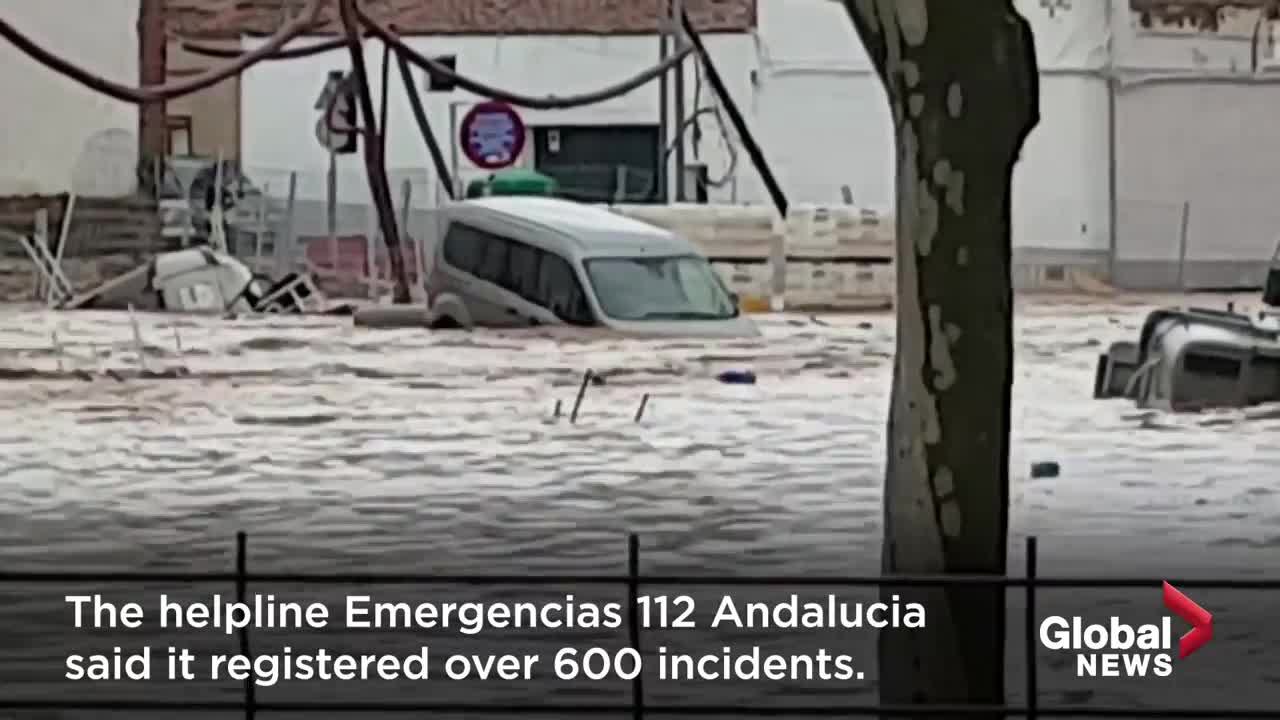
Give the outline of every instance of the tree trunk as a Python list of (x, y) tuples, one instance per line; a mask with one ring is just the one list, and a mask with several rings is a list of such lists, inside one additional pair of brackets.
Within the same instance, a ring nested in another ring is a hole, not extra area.
[[(1007, 0), (845, 0), (846, 8), (886, 88), (895, 126), (897, 169), (897, 343), (888, 431), (883, 568), (891, 574), (1005, 574), (1009, 497), (1008, 454), (1013, 351), (1010, 205), (1012, 172), (1025, 138), (1038, 121), (1038, 72), (1030, 27)], [(926, 628), (882, 633), (879, 643), (881, 702), (1004, 704), (1004, 590), (987, 588), (928, 589), (884, 588), (884, 595), (923, 604), (928, 614)]]

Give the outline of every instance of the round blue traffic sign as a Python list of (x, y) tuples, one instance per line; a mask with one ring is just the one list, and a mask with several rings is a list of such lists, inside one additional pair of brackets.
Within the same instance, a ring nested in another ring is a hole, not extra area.
[(470, 162), (483, 169), (494, 170), (510, 166), (516, 162), (524, 148), (527, 131), (522, 119), (512, 106), (498, 101), (485, 101), (472, 106), (462, 119), (459, 130), (459, 141), (464, 154)]

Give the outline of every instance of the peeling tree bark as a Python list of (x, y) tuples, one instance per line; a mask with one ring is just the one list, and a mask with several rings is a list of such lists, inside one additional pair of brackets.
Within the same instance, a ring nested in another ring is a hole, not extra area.
[[(897, 170), (897, 346), (888, 431), (883, 568), (893, 574), (1005, 574), (1008, 522), (1008, 455), (1013, 352), (1010, 203), (1012, 173), (1025, 139), (1038, 122), (1038, 72), (1030, 27), (1008, 0), (845, 0), (845, 6), (887, 90), (895, 127)], [(881, 633), (879, 686), (883, 703), (1004, 703), (1004, 591), (982, 588), (937, 590), (884, 588), (883, 593), (926, 605), (927, 628)]]

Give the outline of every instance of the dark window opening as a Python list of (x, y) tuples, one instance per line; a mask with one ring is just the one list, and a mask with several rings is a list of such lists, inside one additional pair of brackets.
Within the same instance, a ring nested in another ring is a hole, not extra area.
[(167, 155), (172, 156), (189, 156), (193, 154), (194, 142), (192, 117), (183, 115), (171, 115), (166, 117), (166, 133)]
[(1188, 353), (1184, 358), (1184, 368), (1187, 373), (1224, 378), (1237, 378), (1240, 374), (1243, 365), (1240, 360), (1218, 355)]
[(1269, 402), (1280, 399), (1280, 357), (1255, 357), (1250, 366), (1247, 393), (1247, 401), (1251, 403)]
[(569, 325), (592, 326), (597, 324), (578, 276), (569, 262), (557, 255), (532, 246), (460, 223), (452, 223), (445, 236), (443, 252), (445, 261), (455, 269), (491, 283), (524, 299), (547, 309)]
[(484, 240), (480, 232), (468, 226), (457, 223), (453, 223), (447, 232), (444, 241), (444, 259), (451, 266), (460, 271), (470, 274), (475, 274), (484, 256), (485, 247)]

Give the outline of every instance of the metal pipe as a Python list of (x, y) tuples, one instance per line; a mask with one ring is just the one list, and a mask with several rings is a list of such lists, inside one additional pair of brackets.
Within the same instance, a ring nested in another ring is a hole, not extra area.
[(459, 102), (455, 101), (449, 104), (449, 119), (451, 156), (450, 157), (450, 176), (453, 187), (452, 198), (457, 199), (465, 197), (465, 188), (459, 175), (460, 156), (459, 151), (459, 120), (458, 116)]
[[(668, 73), (664, 72), (659, 77), (658, 141), (656, 151), (655, 180), (656, 196), (655, 200), (660, 203), (668, 202), (668, 182), (666, 156), (666, 151), (669, 141), (669, 107), (670, 85)], [(669, 19), (664, 19), (660, 22), (659, 33), (659, 64), (665, 62), (669, 55), (670, 46)]]
[(1115, 0), (1107, 0), (1105, 11), (1107, 18), (1108, 36), (1105, 68), (1103, 72), (1107, 89), (1107, 138), (1108, 178), (1108, 283), (1116, 285), (1118, 241), (1118, 185), (1116, 126), (1116, 105), (1118, 88), (1115, 77), (1115, 36), (1114, 29), (1117, 25)]
[(337, 166), (336, 153), (331, 150), (329, 154), (329, 165), (326, 178), (326, 192), (327, 230), (329, 249), (332, 265), (332, 269), (335, 274), (339, 271), (339, 246), (337, 234)]
[(1190, 205), (1190, 201), (1184, 201), (1182, 208), (1180, 228), (1179, 249), (1179, 260), (1177, 272), (1177, 287), (1180, 292), (1186, 292), (1187, 288), (1185, 274), (1188, 246), (1189, 217)]
[(682, 28), (687, 39), (692, 43), (705, 71), (707, 80), (724, 108), (743, 146), (763, 181), (777, 211), (784, 220), (787, 216), (789, 206), (785, 194), (750, 130), (737, 104), (730, 95), (724, 82), (699, 35), (692, 25), (688, 12), (683, 12), (681, 18)]
[[(455, 190), (455, 181), (430, 123), (417, 88), (414, 83), (411, 69), (403, 54), (397, 54), (396, 58), (410, 108), (430, 155), (438, 176), (437, 187), (444, 190), (449, 199), (456, 199)], [(451, 138), (452, 142), (456, 143), (456, 138)]]
[[(685, 165), (686, 167), (684, 131), (686, 117), (685, 102), (685, 81), (684, 64), (682, 63), (674, 69), (674, 80), (673, 87), (676, 136), (673, 140), (675, 144), (675, 202), (683, 202), (687, 199), (686, 190)], [(671, 0), (671, 24), (676, 46), (683, 47), (687, 44), (683, 37), (681, 20), (684, 8), (684, 0)]]

